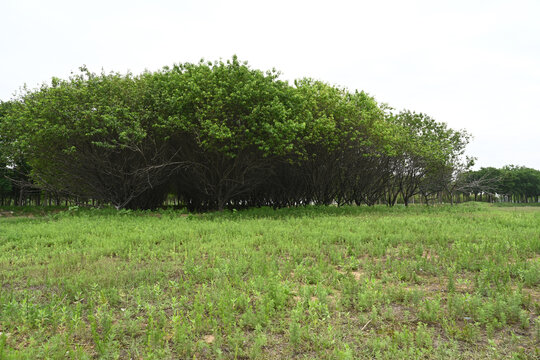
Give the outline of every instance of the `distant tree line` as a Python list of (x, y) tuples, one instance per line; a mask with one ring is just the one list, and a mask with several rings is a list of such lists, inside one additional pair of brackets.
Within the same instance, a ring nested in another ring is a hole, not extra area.
[(65, 81), (54, 77), (50, 83), (34, 90), (25, 90), (17, 97), (0, 105), (0, 203), (23, 204), (34, 196), (33, 202), (58, 203), (63, 200), (88, 204), (110, 204), (117, 208), (148, 209), (162, 206), (165, 200), (174, 197), (175, 203), (195, 211), (260, 206), (284, 207), (311, 204), (408, 204), (415, 199), (429, 203), (445, 194), (451, 201), (464, 190), (463, 179), (473, 162), (463, 155), (470, 136), (464, 131), (456, 131), (424, 114), (408, 111), (395, 112), (364, 92), (352, 91), (310, 79), (297, 80), (293, 84), (280, 80), (278, 71), (257, 71), (234, 57), (229, 61), (185, 63), (138, 75), (113, 73), (94, 74), (85, 68)]
[(476, 171), (470, 171), (463, 173), (460, 182), (462, 187), (461, 191), (469, 200), (493, 202), (497, 201), (510, 202), (539, 202), (540, 192), (540, 171), (535, 169), (510, 165), (499, 169), (491, 167), (486, 167)]

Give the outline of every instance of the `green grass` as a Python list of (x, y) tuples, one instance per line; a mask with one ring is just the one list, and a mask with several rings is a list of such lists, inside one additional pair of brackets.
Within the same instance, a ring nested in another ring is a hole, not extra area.
[(312, 207), (276, 210), (264, 209), (191, 215), (172, 211), (144, 212), (97, 210), (38, 211), (0, 218), (0, 359), (291, 359), (373, 359), (479, 359), (534, 358), (540, 356), (540, 208), (503, 208), (474, 203), (455, 206), (413, 207)]
[(497, 203), (493, 203), (494, 206), (503, 207), (540, 207), (540, 202), (534, 203), (536, 202), (524, 203), (515, 203), (503, 202), (499, 202)]

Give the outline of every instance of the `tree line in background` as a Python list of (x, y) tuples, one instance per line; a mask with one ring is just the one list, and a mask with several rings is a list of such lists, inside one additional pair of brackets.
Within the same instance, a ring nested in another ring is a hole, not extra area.
[(496, 201), (529, 203), (530, 202), (539, 202), (540, 190), (540, 171), (535, 169), (510, 165), (499, 169), (491, 167), (482, 168), (476, 171), (469, 171), (463, 174), (461, 181), (464, 185), (463, 191), (471, 200), (471, 196), (476, 201), (485, 201), (492, 202)]
[[(517, 190), (523, 171), (538, 177), (536, 170), (521, 168), (504, 168), (498, 176), (468, 171), (473, 162), (463, 155), (470, 136), (464, 131), (456, 131), (424, 114), (407, 111), (396, 113), (364, 92), (355, 92), (310, 79), (296, 80), (293, 85), (281, 80), (275, 70), (264, 72), (251, 68), (234, 57), (231, 61), (185, 63), (138, 75), (113, 73), (94, 74), (84, 68), (66, 80), (53, 78), (50, 84), (34, 90), (25, 90), (18, 97), (0, 104), (0, 203), (22, 204), (26, 202), (56, 204), (63, 200), (73, 203), (112, 205), (117, 208), (148, 209), (160, 207), (173, 196), (176, 204), (195, 211), (260, 206), (284, 207), (311, 204), (368, 204), (385, 203), (391, 206), (398, 202), (455, 200), (462, 194), (505, 194), (513, 200), (527, 200), (538, 196), (539, 190)], [(521, 174), (511, 181), (501, 173)]]

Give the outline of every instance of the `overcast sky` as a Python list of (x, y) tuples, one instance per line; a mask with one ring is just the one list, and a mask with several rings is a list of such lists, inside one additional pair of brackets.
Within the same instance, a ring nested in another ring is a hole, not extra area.
[(426, 113), (456, 129), (466, 128), (475, 137), (467, 150), (469, 154), (478, 157), (477, 166), (500, 166), (511, 164), (540, 168), (540, 0), (467, 0), (460, 0), (280, 1), (203, 1), (132, 0), (128, 1), (57, 1), (0, 0), (0, 100), (8, 100), (24, 83), (33, 88), (55, 76), (65, 78), (84, 63), (95, 73), (102, 70), (140, 73), (143, 69), (155, 70), (174, 63), (195, 62), (202, 58), (209, 60), (228, 59), (235, 54), (255, 68), (266, 70), (274, 67), (282, 72), (282, 79), (310, 77), (354, 89), (363, 90), (396, 109), (407, 109)]

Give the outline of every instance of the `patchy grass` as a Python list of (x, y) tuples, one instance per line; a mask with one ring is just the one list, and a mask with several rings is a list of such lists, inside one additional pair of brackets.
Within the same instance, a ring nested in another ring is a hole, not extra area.
[(540, 202), (519, 203), (499, 202), (497, 203), (493, 203), (493, 206), (500, 207), (508, 207), (512, 208), (517, 207), (540, 207)]
[(495, 207), (484, 204), (467, 204), (450, 207), (312, 207), (279, 210), (263, 209), (195, 215), (171, 211), (141, 212), (77, 209), (62, 211), (24, 212), (33, 216), (5, 216), (0, 219), (0, 359), (116, 359), (272, 359), (279, 358), (336, 359), (373, 358), (390, 359), (481, 359), (534, 358), (540, 356), (540, 208), (536, 211)]

